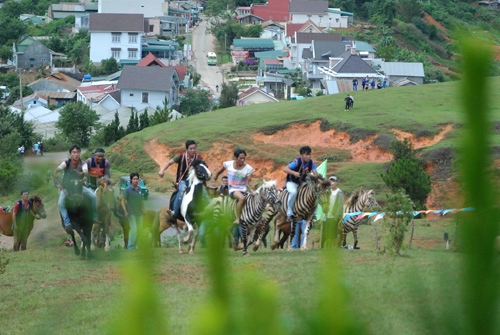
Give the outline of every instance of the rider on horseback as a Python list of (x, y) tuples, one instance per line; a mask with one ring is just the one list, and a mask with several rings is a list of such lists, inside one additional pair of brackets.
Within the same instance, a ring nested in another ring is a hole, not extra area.
[[(68, 234), (72, 234), (72, 228), (65, 202), (67, 195), (65, 188), (65, 185), (70, 182), (72, 177), (76, 174), (81, 175), (88, 175), (88, 168), (87, 163), (80, 159), (81, 151), (79, 146), (75, 144), (69, 150), (70, 158), (62, 162), (57, 168), (55, 173), (57, 175), (62, 172), (64, 173), (62, 179), (58, 184), (60, 191), (58, 205), (63, 221), (65, 229)], [(97, 198), (94, 192), (90, 189), (84, 186), (83, 187), (83, 194), (90, 199), (92, 204), (93, 218), (94, 222), (98, 222), (97, 215)]]
[(311, 158), (311, 148), (308, 146), (301, 147), (299, 152), (300, 156), (295, 159), (286, 166), (283, 171), (287, 173), (286, 182), (286, 188), (289, 194), (287, 206), (287, 222), (294, 222), (295, 215), (293, 211), (295, 202), (297, 195), (297, 190), (301, 182), (305, 181), (308, 173), (312, 173), (317, 176), (316, 166), (314, 162)]
[(94, 152), (93, 156), (86, 161), (89, 172), (88, 175), (88, 179), (87, 186), (95, 190), (98, 186), (97, 179), (104, 177), (110, 180), (110, 162), (104, 158), (105, 150), (102, 148), (97, 148)]
[(178, 154), (168, 161), (160, 170), (158, 174), (161, 178), (163, 178), (165, 170), (170, 166), (177, 163), (176, 186), (177, 192), (173, 206), (173, 215), (178, 218), (181, 218), (180, 212), (180, 208), (183, 196), (188, 185), (188, 180), (187, 182), (188, 175), (188, 171), (191, 164), (195, 159), (203, 159), (201, 155), (197, 154), (197, 143), (193, 140), (189, 140), (185, 142), (186, 152)]

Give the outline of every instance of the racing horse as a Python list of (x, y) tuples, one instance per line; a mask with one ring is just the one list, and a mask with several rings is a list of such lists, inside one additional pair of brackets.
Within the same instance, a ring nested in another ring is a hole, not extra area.
[[(208, 192), (204, 190), (206, 182), (211, 178), (212, 174), (203, 160), (199, 159), (195, 159), (189, 168), (188, 173), (188, 186), (182, 198), (180, 209), (181, 219), (187, 225), (187, 234), (183, 240), (183, 243), (189, 243), (189, 253), (193, 255), (198, 232), (194, 227), (199, 227), (203, 219), (201, 213), (208, 203), (209, 201), (209, 197)], [(171, 208), (174, 197), (172, 194), (171, 199)]]
[(13, 230), (12, 212), (0, 212), (0, 232), (6, 236), (14, 236), (14, 245), (13, 247), (14, 251), (26, 250), (27, 240), (33, 228), (34, 220), (37, 219), (46, 218), (46, 214), (41, 197), (35, 196), (29, 199), (29, 214), (17, 221), (17, 229)]
[(105, 251), (110, 251), (110, 234), (109, 232), (111, 224), (111, 215), (116, 207), (116, 203), (113, 190), (113, 181), (107, 178), (101, 178), (98, 182), (98, 187), (96, 191), (98, 216), (101, 223), (94, 223), (92, 228), (91, 239), (91, 247), (92, 249), (104, 247)]
[[(81, 254), (83, 258), (88, 254), (89, 259), (91, 256), (90, 245), (93, 220), (93, 210), (90, 198), (84, 196), (83, 189), (84, 182), (81, 173), (73, 172), (66, 172), (71, 174), (71, 175), (64, 184), (64, 188), (61, 192), (66, 192), (65, 206), (67, 210), (71, 222), (71, 226), (79, 235), (82, 241), (82, 247)], [(71, 234), (75, 255), (80, 255), (80, 250), (75, 240), (75, 235), (73, 230)], [(61, 222), (64, 229), (64, 223), (61, 215)]]

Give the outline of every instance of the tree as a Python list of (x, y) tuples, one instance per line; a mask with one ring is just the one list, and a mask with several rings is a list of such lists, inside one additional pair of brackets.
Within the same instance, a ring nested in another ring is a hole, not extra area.
[(400, 189), (390, 195), (387, 195), (386, 216), (385, 224), (388, 226), (388, 231), (386, 239), (386, 250), (399, 255), (403, 244), (405, 232), (407, 231), (408, 225), (413, 218), (413, 203), (404, 190)]
[(99, 117), (96, 112), (86, 105), (81, 102), (71, 103), (67, 104), (61, 109), (59, 118), (55, 125), (70, 142), (76, 143), (84, 147), (88, 146), (90, 141), (90, 137), (98, 127)]
[(120, 66), (114, 57), (110, 57), (112, 58), (102, 60), (101, 62), (101, 66), (102, 74), (111, 74), (116, 72), (120, 70)]
[(147, 107), (144, 112), (140, 115), (139, 122), (139, 130), (141, 130), (150, 126), (150, 122), (148, 114)]
[(221, 94), (219, 100), (219, 107), (222, 108), (226, 108), (234, 106), (236, 106), (238, 95), (238, 86), (233, 83), (228, 83), (230, 84), (223, 83), (222, 86)]
[[(13, 105), (16, 100), (20, 99), (20, 95), (19, 84), (18, 82), (17, 85), (11, 87), (9, 96), (6, 100), (5, 104), (8, 105)], [(33, 94), (33, 90), (30, 88), (32, 87), (24, 86), (24, 84), (22, 88), (23, 92), (23, 97)]]
[(255, 25), (250, 25), (244, 28), (244, 31), (242, 36), (247, 37), (253, 37), (258, 38), (260, 37), (262, 33), (264, 28), (259, 24)]
[(390, 166), (385, 173), (381, 176), (386, 185), (390, 187), (394, 192), (403, 188), (413, 201), (417, 208), (425, 208), (425, 203), (431, 190), (431, 183), (430, 178), (425, 172), (421, 165), (421, 163), (416, 156), (416, 153), (411, 144), (406, 138), (404, 142), (395, 141), (391, 142), (390, 150), (393, 154), (393, 159)]
[(185, 96), (181, 99), (179, 108), (179, 112), (184, 115), (189, 116), (209, 111), (211, 106), (209, 98), (209, 92), (205, 90), (197, 90), (192, 88), (187, 90)]
[(128, 134), (136, 132), (139, 130), (138, 127), (138, 122), (136, 122), (137, 117), (137, 113), (134, 113), (134, 111), (131, 112), (131, 118), (130, 116), (129, 122), (127, 126), (126, 133)]
[(152, 116), (151, 114), (150, 121), (151, 126), (152, 126), (166, 122), (169, 122), (171, 119), (170, 113), (172, 112), (173, 108), (168, 109), (168, 99), (166, 98), (165, 97), (163, 107), (157, 106), (155, 111)]

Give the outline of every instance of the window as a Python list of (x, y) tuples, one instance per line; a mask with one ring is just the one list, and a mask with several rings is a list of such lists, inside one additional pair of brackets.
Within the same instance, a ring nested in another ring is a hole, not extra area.
[(154, 32), (154, 25), (149, 25), (149, 32)]
[(116, 59), (120, 59), (120, 50), (112, 50), (112, 57)]
[(112, 33), (112, 42), (115, 43), (120, 43), (121, 33)]
[(136, 59), (137, 57), (137, 51), (135, 50), (129, 50), (128, 53), (128, 58), (131, 59)]
[(148, 101), (149, 93), (147, 92), (142, 92), (142, 103), (148, 103)]
[(138, 35), (134, 33), (129, 33), (129, 43), (137, 43), (137, 37)]
[(88, 29), (89, 23), (89, 16), (83, 16), (85, 17), (81, 17), (81, 27), (87, 27)]

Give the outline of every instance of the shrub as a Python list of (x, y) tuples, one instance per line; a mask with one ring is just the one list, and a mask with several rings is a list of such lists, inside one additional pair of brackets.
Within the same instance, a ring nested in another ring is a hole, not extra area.
[(405, 233), (408, 229), (408, 225), (411, 221), (413, 217), (413, 203), (403, 189), (400, 189), (387, 196), (386, 208), (385, 212), (387, 218), (384, 222), (388, 228), (388, 232), (385, 241), (386, 241), (385, 250), (395, 254), (399, 255), (403, 244)]

